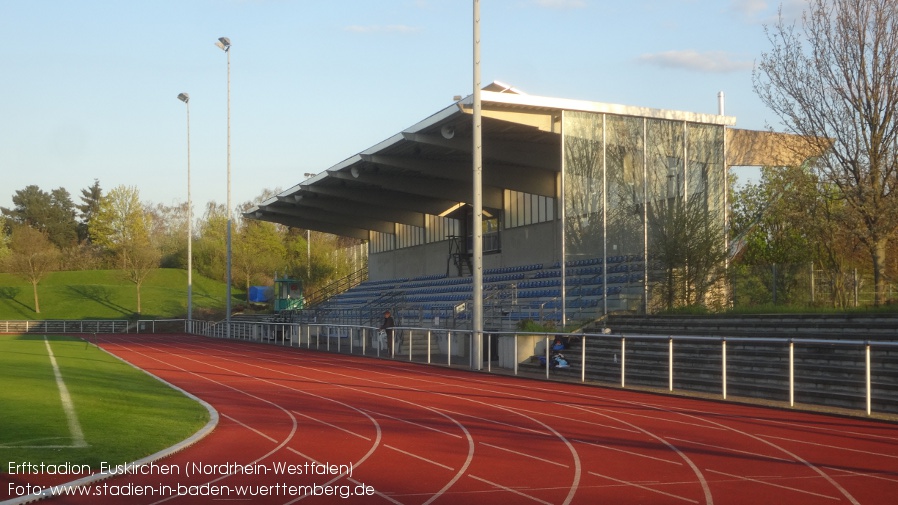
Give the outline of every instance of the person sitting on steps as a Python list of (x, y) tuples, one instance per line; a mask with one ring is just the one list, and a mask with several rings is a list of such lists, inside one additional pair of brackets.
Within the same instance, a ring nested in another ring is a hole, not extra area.
[(384, 312), (384, 319), (382, 324), (379, 329), (384, 330), (387, 336), (387, 343), (390, 356), (393, 356), (394, 349), (393, 332), (393, 328), (395, 325), (394, 320), (389, 309)]

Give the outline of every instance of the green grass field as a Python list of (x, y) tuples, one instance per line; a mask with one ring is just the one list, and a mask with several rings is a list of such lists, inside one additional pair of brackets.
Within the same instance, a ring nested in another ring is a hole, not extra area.
[[(83, 433), (84, 447), (78, 447), (62, 400), (43, 335), (0, 335), (0, 461), (30, 462), (34, 464), (86, 464), (96, 469), (101, 461), (117, 464), (134, 461), (159, 451), (189, 437), (207, 423), (210, 415), (203, 406), (153, 378), (80, 339), (51, 335), (47, 337), (71, 401), (72, 409)], [(7, 472), (4, 465), (0, 472)]]
[[(120, 271), (110, 270), (91, 271), (63, 271), (50, 273), (38, 286), (41, 313), (34, 312), (34, 302), (31, 284), (19, 277), (9, 274), (0, 273), (0, 320), (75, 319), (128, 319), (137, 312), (137, 298), (135, 285), (124, 279)], [(142, 318), (182, 318), (186, 316), (187, 296), (186, 271), (178, 269), (158, 269), (150, 274), (142, 287)], [(224, 283), (212, 280), (195, 274), (193, 278), (193, 300), (195, 313), (202, 310), (222, 310), (225, 305), (226, 288)], [(241, 290), (232, 290), (233, 304), (241, 303), (244, 296)]]

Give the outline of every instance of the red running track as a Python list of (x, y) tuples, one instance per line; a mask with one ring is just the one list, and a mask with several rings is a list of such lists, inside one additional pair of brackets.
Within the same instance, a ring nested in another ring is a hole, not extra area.
[[(561, 383), (553, 383), (385, 360), (194, 337), (124, 336), (104, 338), (103, 348), (207, 401), (219, 411), (220, 423), (210, 435), (182, 451), (156, 463), (178, 471), (179, 475), (123, 475), (94, 484), (91, 498), (57, 497), (55, 503), (125, 504), (249, 502), (253, 503), (478, 504), (818, 504), (891, 504), (898, 501), (898, 426), (891, 423)], [(287, 464), (303, 474), (278, 473)], [(206, 474), (195, 475), (196, 465), (205, 465)], [(133, 496), (137, 489), (156, 496)], [(193, 496), (170, 496), (179, 490)]]

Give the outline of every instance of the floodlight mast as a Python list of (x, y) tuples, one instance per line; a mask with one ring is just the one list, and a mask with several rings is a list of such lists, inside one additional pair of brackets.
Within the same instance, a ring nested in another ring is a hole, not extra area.
[(226, 276), (226, 337), (230, 339), (231, 329), (231, 311), (232, 251), (232, 212), (231, 189), (231, 140), (230, 87), (230, 51), (231, 43), (228, 37), (220, 37), (214, 44), (227, 54), (227, 236), (227, 251), (226, 255), (227, 259)]
[(192, 218), (191, 179), (190, 150), (190, 126), (189, 103), (189, 95), (186, 93), (180, 93), (177, 98), (185, 103), (187, 114), (187, 307), (187, 329), (188, 333), (193, 333), (192, 320)]
[(483, 366), (483, 279), (482, 256), (483, 252), (482, 207), (482, 128), (480, 52), (480, 0), (474, 0), (473, 5), (473, 156), (473, 214), (472, 218), (473, 238), (473, 317), (472, 340), (472, 369), (481, 370)]

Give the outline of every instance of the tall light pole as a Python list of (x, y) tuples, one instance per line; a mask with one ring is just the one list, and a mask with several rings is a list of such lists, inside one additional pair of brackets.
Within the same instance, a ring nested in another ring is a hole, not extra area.
[(473, 214), (472, 218), (473, 236), (473, 308), (472, 357), (474, 370), (481, 370), (483, 365), (483, 281), (482, 256), (483, 250), (482, 213), (482, 121), (481, 78), (480, 61), (481, 57), (480, 42), (480, 0), (474, 0), (473, 5), (473, 159)]
[(230, 339), (231, 327), (231, 281), (232, 259), (232, 213), (231, 190), (231, 143), (230, 139), (231, 129), (230, 100), (230, 54), (229, 50), (231, 46), (229, 38), (225, 37), (220, 37), (214, 44), (227, 54), (227, 221), (226, 284), (226, 337)]
[(192, 211), (191, 188), (190, 153), (190, 127), (189, 104), (189, 95), (186, 93), (180, 93), (177, 98), (185, 103), (187, 114), (187, 298), (187, 303), (188, 307), (187, 316), (187, 328), (189, 334), (193, 331), (192, 324)]

